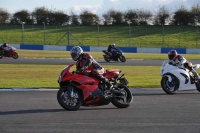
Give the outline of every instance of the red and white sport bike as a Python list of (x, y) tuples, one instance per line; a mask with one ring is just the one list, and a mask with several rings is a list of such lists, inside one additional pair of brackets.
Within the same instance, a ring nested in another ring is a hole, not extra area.
[(80, 106), (95, 106), (108, 105), (110, 102), (115, 106), (119, 108), (125, 108), (129, 107), (131, 102), (132, 102), (132, 94), (128, 87), (127, 86), (128, 82), (124, 77), (123, 78), (124, 74), (122, 76), (118, 77), (121, 71), (117, 69), (117, 70), (112, 69), (108, 70), (104, 73), (104, 76), (114, 85), (113, 89), (109, 90), (105, 90), (105, 84), (93, 77), (87, 75), (87, 72), (69, 72), (70, 68), (75, 64), (72, 64), (63, 69), (60, 74), (58, 80), (60, 87), (59, 91), (57, 93), (57, 98), (58, 102), (64, 109), (72, 111), (80, 108)]
[[(0, 48), (0, 59), (2, 59), (4, 57), (11, 57), (15, 59), (19, 58), (18, 57), (18, 53), (16, 52), (16, 48), (12, 47), (9, 47), (9, 49), (7, 53), (4, 49)], [(2, 55), (2, 51), (4, 51), (4, 55)]]

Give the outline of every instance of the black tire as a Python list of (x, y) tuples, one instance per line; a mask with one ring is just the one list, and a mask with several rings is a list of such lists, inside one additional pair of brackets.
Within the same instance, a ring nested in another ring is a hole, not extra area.
[(125, 62), (126, 60), (125, 56), (121, 55), (119, 58), (119, 59), (121, 62)]
[(15, 59), (17, 59), (18, 58), (18, 54), (16, 53), (14, 53), (12, 57)]
[(2, 51), (0, 51), (0, 59), (2, 59), (3, 58), (2, 53)]
[(195, 83), (197, 89), (200, 93), (200, 83)]
[(73, 91), (74, 89), (74, 93), (76, 96), (76, 98), (72, 97), (69, 96), (70, 92), (69, 93), (70, 87), (66, 87), (68, 88), (60, 88), (57, 93), (57, 100), (60, 105), (65, 109), (69, 111), (74, 111), (79, 109), (82, 104), (82, 100), (81, 96), (80, 91), (79, 91), (74, 88)]
[(172, 81), (170, 82), (169, 83), (168, 78), (169, 77), (165, 76), (163, 78), (162, 76), (161, 82), (161, 86), (164, 91), (168, 94), (175, 94), (177, 90), (179, 85), (178, 84), (178, 80), (175, 78), (177, 77), (171, 76), (172, 77)]
[(104, 59), (106, 62), (110, 62), (111, 60), (110, 56), (108, 55), (104, 55)]
[(118, 89), (123, 90), (121, 91), (125, 93), (125, 94), (123, 98), (121, 97), (114, 97), (112, 101), (111, 102), (113, 105), (119, 108), (125, 108), (129, 107), (131, 102), (132, 102), (133, 98), (132, 94), (129, 88), (126, 86), (122, 84), (117, 84), (115, 88), (117, 89), (115, 90), (120, 90)]

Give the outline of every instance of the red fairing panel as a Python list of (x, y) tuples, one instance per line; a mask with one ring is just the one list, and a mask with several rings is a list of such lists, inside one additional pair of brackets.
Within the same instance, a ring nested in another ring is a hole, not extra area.
[(84, 99), (84, 100), (89, 96), (90, 92), (94, 92), (94, 89), (95, 91), (98, 87), (98, 85), (99, 81), (96, 79), (92, 77), (85, 76), (83, 77), (80, 78), (80, 77), (75, 80), (73, 80), (81, 84), (81, 85), (77, 87), (83, 91)]
[(119, 74), (120, 70), (118, 69), (109, 69), (108, 71), (107, 69), (104, 75), (105, 77), (109, 79), (112, 78), (118, 74)]

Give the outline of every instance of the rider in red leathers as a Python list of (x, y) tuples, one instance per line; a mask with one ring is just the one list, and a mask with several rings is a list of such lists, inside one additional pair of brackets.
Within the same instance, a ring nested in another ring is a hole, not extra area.
[(74, 61), (78, 61), (76, 63), (76, 70), (79, 71), (91, 70), (90, 76), (92, 76), (98, 79), (104, 83), (106, 84), (107, 88), (107, 89), (111, 89), (113, 86), (108, 80), (107, 78), (103, 77), (104, 69), (91, 55), (87, 53), (83, 53), (83, 51), (81, 47), (79, 46), (74, 46), (71, 50), (70, 52), (71, 56)]
[(0, 46), (0, 48), (2, 55), (1, 56), (5, 55), (7, 53), (11, 50), (11, 47), (7, 45), (9, 44), (5, 43), (4, 44)]

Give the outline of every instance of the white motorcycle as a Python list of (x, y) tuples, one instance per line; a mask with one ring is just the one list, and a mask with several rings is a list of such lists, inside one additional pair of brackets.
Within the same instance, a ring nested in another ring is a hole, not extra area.
[[(170, 64), (168, 60), (165, 60), (162, 65), (161, 69), (160, 74), (162, 77), (161, 82), (161, 86), (164, 91), (168, 94), (173, 94), (177, 92), (175, 91), (189, 90), (193, 90), (197, 89), (200, 93), (200, 83), (196, 82), (195, 77), (191, 71), (183, 67), (185, 66), (181, 65), (183, 66), (175, 66)], [(200, 66), (200, 64), (196, 64), (191, 66), (194, 68), (192, 69), (197, 70)]]

